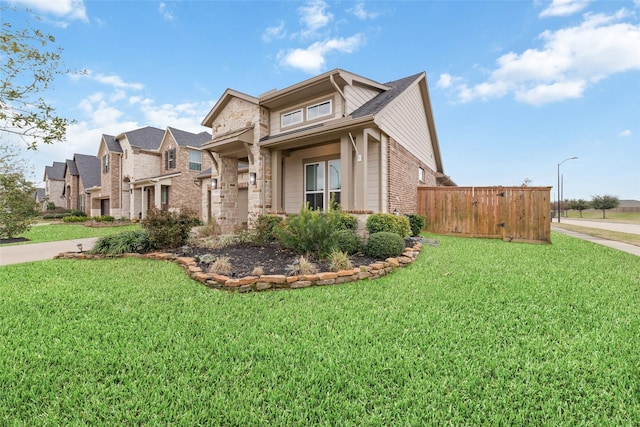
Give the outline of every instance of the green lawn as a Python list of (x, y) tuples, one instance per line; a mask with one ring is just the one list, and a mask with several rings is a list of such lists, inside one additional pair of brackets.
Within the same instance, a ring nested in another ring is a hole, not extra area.
[[(640, 213), (636, 212), (614, 212), (608, 209), (605, 213), (605, 219), (602, 218), (603, 215), (602, 210), (596, 210), (591, 209), (582, 211), (582, 217), (579, 211), (571, 210), (567, 212), (568, 218), (579, 219), (581, 218), (586, 220), (593, 221), (617, 222), (624, 223), (629, 223), (640, 224)], [(565, 218), (564, 214), (562, 218)]]
[(136, 259), (90, 260), (56, 260), (0, 267), (0, 425), (142, 424), (217, 425), (354, 425), (637, 425), (640, 415), (640, 258), (553, 232), (553, 245), (509, 244), (501, 241), (438, 237), (440, 248), (426, 247), (414, 264), (379, 280), (301, 290), (238, 294), (214, 291), (192, 281), (173, 263)]
[(21, 244), (49, 242), (54, 241), (95, 237), (100, 237), (115, 234), (126, 231), (139, 229), (140, 225), (136, 224), (120, 226), (88, 227), (81, 224), (71, 224), (58, 223), (54, 224), (32, 226), (29, 231), (18, 236), (26, 238), (30, 240)]

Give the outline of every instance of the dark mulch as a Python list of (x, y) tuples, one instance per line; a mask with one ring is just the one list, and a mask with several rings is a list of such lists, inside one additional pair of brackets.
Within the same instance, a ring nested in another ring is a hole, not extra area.
[(30, 239), (22, 237), (18, 237), (14, 238), (0, 239), (0, 245), (5, 244), (9, 244), (23, 242), (29, 241)]
[[(270, 275), (289, 275), (291, 272), (291, 267), (300, 256), (291, 250), (281, 248), (280, 246), (274, 243), (269, 243), (262, 246), (257, 246), (249, 244), (241, 244), (231, 245), (220, 249), (192, 248), (179, 252), (178, 255), (193, 257), (209, 254), (215, 259), (222, 257), (228, 257), (232, 267), (233, 273), (230, 275), (237, 278), (251, 275), (255, 267), (261, 267), (264, 273)], [(357, 254), (349, 257), (355, 267), (371, 264), (377, 260), (362, 254)], [(330, 271), (327, 262), (322, 260), (312, 260), (317, 267), (319, 272), (326, 271)], [(209, 266), (202, 263), (201, 267), (205, 269)]]

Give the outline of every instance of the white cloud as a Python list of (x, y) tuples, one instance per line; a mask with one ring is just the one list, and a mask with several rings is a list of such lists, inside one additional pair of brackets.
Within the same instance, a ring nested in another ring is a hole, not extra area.
[(289, 50), (285, 53), (281, 51), (278, 56), (282, 63), (291, 67), (300, 69), (309, 73), (318, 73), (324, 68), (326, 55), (334, 51), (345, 53), (352, 53), (363, 44), (364, 38), (361, 34), (357, 34), (347, 38), (336, 38), (314, 43), (305, 49), (298, 48)]
[(632, 131), (628, 129), (621, 131), (618, 135), (618, 136), (623, 137), (628, 137), (632, 135)]
[(170, 10), (165, 2), (161, 2), (160, 1), (158, 10), (165, 20), (169, 21), (173, 21), (174, 17), (174, 16), (171, 10)]
[(88, 22), (84, 1), (82, 0), (13, 0), (12, 3), (20, 4), (39, 12), (53, 15), (57, 17), (72, 20), (79, 20), (84, 22)]
[(441, 74), (439, 79), (437, 83), (436, 82), (436, 87), (443, 88), (448, 88), (452, 86), (453, 82), (453, 78), (450, 74), (444, 73), (445, 74)]
[(284, 21), (280, 21), (280, 22), (277, 26), (269, 27), (265, 30), (262, 36), (262, 40), (266, 42), (270, 42), (271, 40), (284, 38), (286, 35), (285, 25)]
[(298, 11), (301, 16), (299, 21), (303, 24), (304, 28), (300, 34), (302, 38), (307, 38), (316, 36), (318, 30), (328, 25), (333, 18), (333, 14), (326, 11), (328, 7), (327, 3), (322, 0), (310, 0), (305, 5), (300, 7)]
[[(640, 70), (640, 26), (627, 22), (620, 22), (630, 15), (624, 8), (612, 15), (596, 14), (585, 14), (581, 25), (553, 31), (545, 31), (538, 36), (544, 45), (540, 48), (531, 48), (519, 54), (512, 52), (503, 55), (497, 59), (497, 68), (491, 72), (486, 81), (470, 87), (463, 83), (451, 84), (451, 89), (457, 92), (459, 101), (468, 102), (478, 98), (483, 99), (501, 97), (511, 93), (519, 101), (536, 105), (581, 97), (588, 87), (613, 74), (633, 70)], [(449, 77), (449, 82), (455, 82), (455, 78)]]
[(365, 9), (365, 2), (362, 0), (356, 2), (356, 5), (349, 11), (352, 13), (358, 18), (362, 20), (371, 19), (375, 19), (378, 15), (378, 13), (370, 12)]
[(553, 0), (549, 6), (543, 10), (540, 14), (541, 17), (548, 17), (567, 16), (578, 12), (584, 9), (588, 4), (592, 0)]
[(85, 78), (96, 81), (105, 85), (111, 86), (115, 88), (123, 89), (136, 90), (142, 90), (144, 87), (144, 85), (140, 83), (129, 83), (124, 81), (120, 76), (116, 75), (105, 75), (100, 73), (96, 73), (90, 70), (87, 70), (86, 73), (77, 75), (71, 78), (78, 79)]

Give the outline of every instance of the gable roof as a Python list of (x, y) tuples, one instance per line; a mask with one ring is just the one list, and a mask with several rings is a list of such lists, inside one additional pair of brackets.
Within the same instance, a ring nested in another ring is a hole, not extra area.
[(208, 132), (204, 131), (200, 133), (196, 134), (170, 127), (167, 127), (167, 131), (171, 133), (174, 139), (179, 146), (198, 148), (205, 143), (211, 141), (211, 136)]
[(53, 162), (53, 166), (45, 166), (45, 178), (52, 180), (60, 180), (64, 181), (64, 179), (66, 164), (65, 162)]
[(218, 114), (219, 114), (233, 97), (238, 98), (257, 105), (259, 104), (258, 98), (254, 97), (232, 89), (227, 88), (219, 99), (201, 123), (202, 126), (211, 127), (213, 122)]
[(357, 118), (377, 114), (396, 98), (424, 73), (419, 73), (386, 83), (384, 84), (390, 88), (382, 92), (370, 100), (354, 111), (351, 115), (353, 118)]
[(122, 153), (123, 151), (120, 144), (115, 138), (114, 136), (104, 134), (103, 133), (102, 138), (106, 145), (108, 150), (112, 152)]
[(85, 189), (95, 187), (101, 185), (101, 169), (100, 160), (95, 156), (80, 154), (74, 154), (74, 163), (76, 164), (79, 175)]
[(127, 138), (131, 147), (143, 150), (158, 150), (161, 144), (165, 131), (151, 126), (145, 127), (130, 131), (124, 132), (117, 137), (116, 140), (123, 136)]
[(45, 189), (43, 188), (36, 188), (35, 197), (36, 201), (39, 202), (43, 202), (45, 198), (46, 194)]
[[(67, 159), (66, 162), (66, 169), (69, 170), (70, 175), (74, 176), (78, 176), (78, 171), (76, 165), (74, 161), (70, 159)], [(66, 176), (66, 171), (65, 174)]]

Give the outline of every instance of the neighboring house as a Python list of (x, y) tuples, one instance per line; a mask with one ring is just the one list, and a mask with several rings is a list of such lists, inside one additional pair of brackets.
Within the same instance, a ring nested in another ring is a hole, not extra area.
[[(297, 213), (306, 202), (314, 209), (328, 210), (332, 200), (345, 211), (357, 214), (381, 212), (417, 213), (417, 186), (455, 185), (444, 173), (431, 107), (425, 72), (382, 84), (341, 69), (336, 69), (281, 90), (273, 90), (256, 98), (228, 88), (201, 124), (212, 129), (212, 140), (201, 147), (210, 152), (214, 161), (210, 177), (203, 173), (203, 206), (211, 206), (210, 212), (224, 231), (229, 231), (245, 222), (251, 225), (259, 215), (270, 213)], [(247, 165), (247, 174), (239, 173), (241, 163)], [(246, 213), (241, 209), (246, 202)]]
[(202, 218), (202, 210), (200, 182), (197, 178), (204, 170), (211, 167), (212, 161), (210, 155), (204, 154), (199, 146), (211, 140), (211, 135), (206, 132), (195, 134), (167, 126), (162, 137), (155, 160), (156, 166), (148, 170), (146, 174), (125, 175), (125, 179), (129, 178), (132, 191), (131, 204), (130, 210), (141, 218), (145, 218), (147, 209), (152, 206), (165, 210), (178, 210), (187, 208), (195, 212)]
[(66, 200), (66, 209), (71, 209), (80, 210), (91, 216), (91, 194), (86, 189), (100, 187), (100, 161), (96, 156), (81, 154), (75, 154), (72, 160), (66, 159), (64, 196)]
[(93, 215), (111, 215), (115, 217), (136, 218), (144, 218), (148, 209), (154, 207), (170, 210), (188, 207), (200, 213), (201, 209), (200, 189), (196, 184), (198, 174), (211, 165), (211, 156), (203, 156), (199, 146), (204, 142), (210, 141), (211, 137), (207, 132), (195, 134), (169, 127), (165, 130), (152, 127), (145, 127), (140, 129), (124, 132), (117, 136), (103, 135), (100, 144), (97, 157), (100, 162), (101, 184), (89, 189), (92, 200), (91, 209)]
[(57, 208), (65, 208), (65, 201), (63, 197), (64, 187), (64, 177), (66, 164), (63, 162), (53, 162), (53, 166), (46, 166), (43, 178), (45, 186), (45, 193), (44, 198), (45, 210), (48, 203), (53, 202)]
[(36, 188), (35, 194), (34, 195), (35, 199), (38, 204), (40, 210), (44, 212), (45, 210), (46, 212), (45, 193), (45, 189), (43, 188)]

